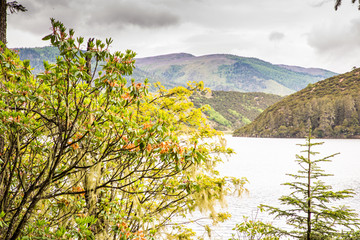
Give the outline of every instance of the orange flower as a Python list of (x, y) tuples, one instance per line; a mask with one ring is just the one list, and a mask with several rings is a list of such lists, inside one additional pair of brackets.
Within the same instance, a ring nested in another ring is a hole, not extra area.
[(153, 126), (151, 123), (145, 123), (143, 127), (144, 130), (145, 128), (145, 130)]
[(162, 154), (168, 152), (169, 150), (169, 142), (167, 141), (165, 142), (160, 143), (160, 147), (161, 149), (160, 153)]
[[(72, 191), (76, 193), (77, 192), (83, 192), (84, 190), (85, 189), (79, 186), (74, 187), (76, 186), (72, 187)], [(79, 194), (82, 196), (83, 196), (86, 194), (84, 193)]]
[(122, 136), (122, 139), (126, 142), (128, 142), (128, 140), (126, 136)]
[(184, 148), (183, 147), (179, 147), (178, 149), (178, 153), (182, 155), (184, 152)]
[(136, 145), (132, 143), (127, 145), (123, 148), (130, 150), (131, 151), (133, 151), (135, 147), (135, 146)]
[(78, 149), (79, 147), (80, 146), (76, 143), (71, 145), (74, 150)]
[(147, 146), (147, 150), (149, 153), (152, 149), (152, 148), (151, 144), (148, 144)]
[(122, 98), (125, 100), (131, 100), (131, 97), (129, 93), (124, 93), (126, 94), (121, 95), (121, 99)]

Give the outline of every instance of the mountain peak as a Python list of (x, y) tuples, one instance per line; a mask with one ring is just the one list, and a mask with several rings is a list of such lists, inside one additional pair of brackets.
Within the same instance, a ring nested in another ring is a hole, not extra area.
[(169, 54), (160, 55), (156, 56), (153, 56), (141, 58), (137, 58), (136, 61), (144, 64), (153, 62), (174, 61), (180, 61), (193, 58), (195, 57), (194, 55), (187, 53), (171, 53)]

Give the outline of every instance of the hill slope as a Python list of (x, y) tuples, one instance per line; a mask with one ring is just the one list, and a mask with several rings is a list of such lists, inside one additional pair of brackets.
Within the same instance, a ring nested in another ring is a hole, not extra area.
[(321, 138), (360, 138), (360, 69), (356, 69), (351, 72), (333, 77), (310, 85), (304, 89), (296, 93), (286, 97), (282, 100), (268, 108), (251, 123), (235, 131), (233, 136), (270, 137), (302, 137), (306, 136), (309, 128), (311, 128), (314, 136)]
[(251, 58), (241, 57), (233, 55), (221, 54), (208, 55), (196, 57), (192, 55), (184, 53), (179, 53), (153, 57), (137, 59), (134, 75), (136, 79), (141, 78), (148, 78), (150, 82), (160, 81), (167, 87), (171, 87), (181, 85), (185, 85), (187, 81), (203, 81), (205, 86), (213, 90), (251, 92), (263, 92), (281, 95), (287, 95), (295, 92), (305, 87), (310, 83), (314, 83), (320, 80), (336, 75), (336, 73), (321, 69), (307, 68), (283, 65), (275, 65), (256, 58)]
[(282, 99), (283, 98), (277, 95), (256, 92), (250, 93), (244, 93), (232, 91), (213, 91), (205, 96), (195, 95), (191, 99), (196, 107), (200, 107), (204, 105), (208, 105), (212, 108), (205, 112), (213, 127), (218, 130), (232, 131), (251, 122), (266, 108)]
[[(321, 69), (282, 65), (275, 65), (259, 59), (242, 57), (225, 54), (217, 54), (201, 56), (197, 57), (193, 55), (185, 53), (177, 53), (172, 54), (136, 59), (136, 69), (131, 77), (140, 80), (148, 78), (150, 82), (161, 82), (165, 87), (186, 86), (187, 81), (203, 81), (205, 85), (213, 90), (249, 92), (262, 92), (271, 93), (279, 95), (288, 95), (305, 87), (310, 83), (314, 83), (320, 80), (336, 75), (336, 73)], [(19, 54), (21, 59), (30, 59), (31, 65), (36, 73), (43, 71), (42, 61), (46, 60), (50, 62), (54, 62), (58, 52), (55, 48), (47, 47), (42, 48), (19, 48)]]

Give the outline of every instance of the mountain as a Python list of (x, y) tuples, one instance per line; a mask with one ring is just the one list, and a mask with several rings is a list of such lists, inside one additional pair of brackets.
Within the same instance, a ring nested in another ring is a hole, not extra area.
[(136, 59), (136, 68), (133, 75), (135, 79), (148, 78), (150, 82), (155, 82), (159, 81), (167, 87), (172, 87), (181, 85), (185, 86), (187, 81), (203, 81), (205, 86), (213, 90), (249, 92), (262, 92), (280, 95), (287, 95), (302, 89), (308, 85), (335, 75), (336, 73), (322, 69), (295, 67), (297, 66), (277, 65), (255, 58), (240, 57), (235, 55), (221, 54), (206, 55), (197, 57), (193, 55), (185, 53), (178, 53), (152, 57)]
[[(197, 57), (193, 55), (185, 53), (176, 53), (172, 54), (143, 58), (137, 58), (133, 75), (128, 77), (140, 80), (147, 78), (151, 83), (160, 82), (167, 88), (178, 86), (186, 86), (187, 81), (203, 81), (205, 86), (213, 90), (224, 91), (257, 92), (262, 92), (280, 95), (287, 95), (295, 92), (305, 87), (310, 84), (337, 74), (328, 70), (313, 68), (304, 68), (295, 66), (277, 65), (255, 58), (242, 57), (226, 54), (217, 54), (201, 56)], [(18, 48), (20, 59), (30, 59), (31, 65), (34, 69), (34, 74), (43, 71), (42, 61), (46, 60), (50, 62), (55, 62), (58, 51), (52, 47), (45, 47), (43, 48)]]
[(313, 136), (320, 138), (360, 138), (360, 69), (356, 69), (350, 72), (333, 77), (327, 79), (308, 86), (304, 89), (286, 97), (268, 108), (262, 113), (251, 123), (235, 131), (233, 136), (260, 137), (305, 137), (311, 127)]
[(55, 63), (56, 61), (57, 56), (59, 56), (59, 51), (57, 48), (53, 47), (37, 47), (33, 48), (20, 48), (16, 49), (21, 60), (29, 59), (30, 61), (31, 66), (34, 70), (32, 71), (36, 74), (44, 70), (43, 63), (44, 60), (49, 62), (51, 63)]
[(256, 92), (250, 93), (246, 93), (231, 91), (211, 91), (211, 93), (204, 95), (195, 95), (190, 98), (196, 107), (200, 107), (205, 105), (209, 105), (209, 110), (205, 112), (213, 127), (218, 130), (225, 131), (232, 131), (251, 122), (266, 108), (282, 99), (283, 98), (277, 95)]
[(292, 66), (280, 64), (277, 65), (277, 66), (290, 70), (294, 72), (302, 73), (307, 74), (314, 76), (325, 76), (332, 77), (328, 75), (330, 75), (334, 76), (331, 74), (329, 74), (329, 71), (323, 69), (315, 68), (305, 68), (297, 66)]

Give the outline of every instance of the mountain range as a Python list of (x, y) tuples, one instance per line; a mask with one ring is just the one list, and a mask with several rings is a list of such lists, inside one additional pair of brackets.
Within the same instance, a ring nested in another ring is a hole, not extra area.
[(280, 95), (287, 95), (302, 89), (308, 85), (335, 75), (337, 74), (327, 70), (316, 68), (306, 68), (295, 66), (281, 65), (277, 65), (255, 58), (242, 57), (228, 54), (218, 54), (199, 56), (197, 57), (193, 55), (185, 53), (171, 54), (137, 59), (133, 76), (137, 79), (148, 78), (150, 82), (154, 82), (159, 81), (167, 87), (172, 87), (181, 85), (185, 85), (187, 81), (203, 81), (205, 86), (213, 90), (224, 91), (255, 92), (262, 92)]
[[(129, 77), (137, 80), (148, 79), (150, 83), (161, 82), (165, 87), (169, 88), (177, 86), (186, 86), (187, 81), (203, 81), (205, 86), (213, 90), (224, 91), (255, 92), (262, 92), (280, 95), (288, 95), (302, 89), (308, 85), (335, 75), (337, 73), (326, 70), (317, 68), (305, 68), (297, 66), (279, 65), (273, 64), (260, 59), (226, 54), (216, 54), (200, 56), (196, 56), (186, 53), (176, 53), (170, 54), (136, 59), (135, 68), (133, 75)], [(44, 60), (54, 63), (58, 54), (57, 49), (52, 47), (45, 47), (41, 48), (18, 48), (20, 59), (29, 59), (33, 68), (35, 73), (43, 71), (42, 62)]]

